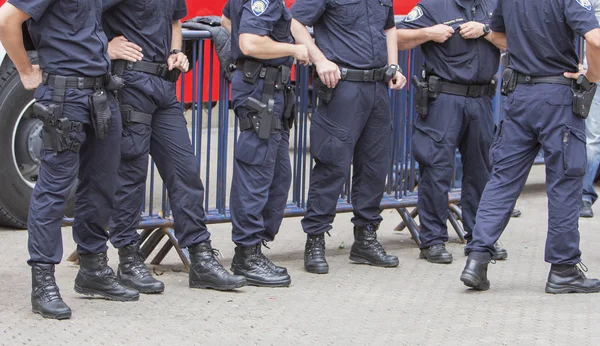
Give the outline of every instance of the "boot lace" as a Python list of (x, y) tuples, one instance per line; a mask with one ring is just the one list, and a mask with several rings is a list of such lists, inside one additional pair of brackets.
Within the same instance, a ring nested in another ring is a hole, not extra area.
[(220, 274), (224, 274), (228, 273), (221, 264), (218, 259), (219, 255), (221, 258), (222, 256), (221, 252), (217, 249), (211, 247), (211, 248), (204, 252), (204, 259), (201, 265), (202, 267), (218, 273)]
[(369, 244), (367, 245), (372, 248), (375, 253), (382, 256), (386, 256), (387, 254), (383, 247), (377, 239), (377, 238), (375, 230), (373, 230), (369, 229), (366, 233), (365, 237), (365, 241)]
[(588, 272), (588, 268), (587, 267), (583, 262), (579, 262), (579, 263), (575, 265), (575, 267), (581, 275), (585, 278), (587, 278), (585, 273)]
[(41, 287), (38, 288), (38, 293), (42, 295), (45, 300), (49, 302), (58, 300), (62, 299), (57, 285), (55, 280), (54, 273), (53, 269), (41, 269), (37, 274), (37, 281), (42, 283)]
[(309, 256), (314, 257), (323, 257), (325, 253), (325, 241), (324, 237), (316, 237), (312, 238), (308, 238), (308, 250)]
[(118, 280), (111, 267), (108, 266), (108, 257), (106, 256), (101, 256), (99, 262), (100, 266), (100, 270), (98, 272), (98, 276), (101, 277), (109, 283), (113, 285), (118, 285)]
[(137, 250), (133, 255), (128, 258), (131, 261), (130, 268), (135, 275), (141, 278), (148, 277), (146, 276), (151, 276), (151, 274), (146, 266), (144, 262), (143, 254), (142, 254), (141, 250)]

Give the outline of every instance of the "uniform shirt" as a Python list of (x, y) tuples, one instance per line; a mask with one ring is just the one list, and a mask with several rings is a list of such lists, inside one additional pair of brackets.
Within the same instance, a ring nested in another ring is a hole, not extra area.
[(185, 0), (104, 0), (103, 25), (109, 39), (122, 35), (128, 40), (142, 47), (143, 61), (162, 63), (166, 61), (171, 50), (172, 32), (172, 22), (187, 16), (187, 10)]
[(498, 70), (500, 51), (492, 44), (483, 37), (475, 39), (465, 39), (460, 35), (459, 26), (470, 21), (474, 21), (489, 25), (492, 12), (496, 4), (496, 0), (422, 0), (398, 25), (398, 29), (418, 29), (433, 26), (439, 24), (445, 24), (455, 29), (454, 34), (444, 43), (429, 41), (420, 45), (425, 58), (425, 70), (442, 78), (456, 83), (467, 84), (486, 84), (490, 82)]
[(84, 76), (96, 77), (108, 73), (110, 62), (107, 51), (108, 43), (107, 38), (101, 27), (102, 0), (8, 0), (8, 2), (31, 17), (28, 21), (29, 33), (38, 52), (40, 68), (46, 72), (59, 75)]
[[(294, 44), (294, 40), (291, 34), (291, 13), (282, 0), (229, 0), (226, 4), (223, 10), (223, 15), (231, 20), (231, 52), (233, 60), (242, 60), (247, 57), (241, 51), (239, 44), (239, 34), (251, 34), (268, 37), (277, 42)], [(293, 57), (285, 57), (276, 59), (255, 59), (267, 65), (272, 66), (286, 65), (291, 66), (293, 62)]]
[(386, 36), (384, 31), (395, 26), (392, 0), (296, 0), (291, 9), (293, 17), (304, 25), (313, 27), (316, 44), (323, 53), (326, 58), (342, 66), (359, 69), (372, 69), (387, 65), (387, 43)]
[(490, 27), (493, 31), (506, 33), (507, 39), (507, 50), (509, 54), (509, 66), (523, 74), (534, 76), (546, 76), (561, 75), (566, 71), (578, 71), (578, 59), (575, 48), (575, 33), (581, 36), (594, 29), (599, 27), (589, 0), (538, 0), (532, 1), (510, 0), (498, 0), (498, 6), (493, 15)]

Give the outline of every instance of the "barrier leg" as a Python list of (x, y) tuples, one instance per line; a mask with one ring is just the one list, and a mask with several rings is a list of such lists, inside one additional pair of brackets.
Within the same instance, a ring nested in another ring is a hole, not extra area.
[(77, 250), (75, 250), (67, 257), (66, 261), (71, 262), (73, 262), (73, 264), (78, 265), (79, 263), (78, 253)]
[[(174, 234), (174, 230), (166, 228), (162, 230), (169, 238), (169, 242), (174, 249), (175, 249), (186, 269), (189, 273), (190, 265), (189, 255), (187, 251), (183, 249), (178, 245), (178, 241)], [(166, 254), (170, 249), (170, 247), (166, 250), (165, 250), (166, 246), (164, 246), (159, 253), (152, 262), (152, 264), (160, 264), (160, 263)], [(165, 251), (166, 251), (162, 257), (162, 258), (159, 257), (164, 249)]]
[(419, 231), (419, 227), (412, 216), (411, 215), (406, 208), (396, 208), (397, 212), (399, 213), (411, 234), (413, 239), (418, 246), (420, 246)]
[(150, 254), (158, 245), (162, 239), (165, 235), (165, 232), (162, 231), (162, 229), (158, 229), (151, 232), (153, 233), (149, 235), (146, 240), (140, 248), (143, 255), (144, 259), (147, 259)]
[(449, 207), (450, 211), (454, 213), (457, 216), (458, 220), (462, 221), (462, 211), (460, 207), (457, 204), (451, 203), (450, 202)]
[[(404, 230), (405, 227), (406, 229), (406, 223), (403, 221), (401, 221), (396, 227), (394, 230), (399, 232)], [(418, 209), (416, 206), (410, 213), (411, 218), (414, 219), (418, 216)]]
[(449, 220), (451, 224), (455, 230), (460, 239), (462, 243), (466, 243), (465, 237), (466, 233), (461, 223), (462, 219), (462, 213), (461, 209), (457, 205), (450, 203), (449, 206)]

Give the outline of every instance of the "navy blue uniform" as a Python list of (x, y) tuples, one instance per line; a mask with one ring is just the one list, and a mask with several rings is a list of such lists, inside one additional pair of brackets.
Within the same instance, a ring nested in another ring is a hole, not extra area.
[[(110, 233), (111, 241), (115, 247), (120, 248), (139, 242), (139, 235), (136, 231), (139, 224), (150, 153), (154, 160), (168, 191), (175, 222), (175, 233), (181, 247), (188, 247), (209, 239), (210, 235), (205, 224), (205, 212), (203, 208), (204, 188), (199, 176), (199, 166), (193, 150), (187, 129), (186, 121), (176, 96), (175, 84), (152, 74), (124, 69), (122, 76), (126, 85), (120, 95), (121, 105), (129, 105), (136, 111), (152, 115), (151, 125), (140, 123), (132, 123), (124, 124), (121, 140), (121, 162), (119, 168), (119, 183), (116, 195), (115, 208), (110, 224)], [(182, 19), (187, 13), (185, 0), (111, 0), (105, 2), (103, 24), (109, 38), (122, 35), (142, 48), (143, 61), (159, 63), (166, 63), (171, 48), (172, 32), (172, 21)]]
[[(420, 239), (422, 249), (447, 242), (448, 194), (453, 176), (454, 156), (457, 147), (460, 151), (464, 172), (462, 179), (461, 202), (466, 239), (470, 240), (480, 199), (489, 177), (490, 170), (489, 151), (493, 137), (494, 125), (492, 101), (488, 95), (474, 98), (442, 93), (435, 99), (429, 101), (429, 114), (416, 120), (412, 146), (415, 159), (419, 162), (420, 171), (418, 208), (421, 224)], [(455, 29), (454, 34), (444, 43), (429, 41), (421, 45), (425, 60), (424, 68), (427, 74), (440, 77), (443, 81), (465, 85), (484, 85), (490, 83), (498, 69), (499, 59), (499, 50), (483, 37), (475, 39), (464, 39), (459, 32), (459, 25), (472, 21), (489, 24), (496, 0), (422, 0), (398, 26), (399, 29), (419, 29), (445, 23)]]
[[(571, 88), (567, 85), (541, 83), (537, 84), (518, 84), (515, 90), (508, 95), (505, 105), (505, 116), (500, 125), (490, 153), (493, 167), (490, 180), (485, 189), (479, 206), (472, 240), (466, 247), (467, 252), (494, 252), (493, 244), (500, 236), (508, 222), (512, 208), (524, 185), (531, 167), (540, 148), (544, 150), (549, 215), (545, 257), (546, 263), (572, 265), (580, 263), (578, 220), (582, 189), (582, 180), (586, 166), (585, 133), (584, 120), (573, 114)], [(574, 43), (576, 34), (582, 36), (599, 26), (588, 0), (543, 0), (531, 1), (499, 0), (491, 22), (491, 30), (498, 32), (505, 32), (507, 37), (507, 50), (510, 55), (509, 66), (520, 73), (534, 76), (560, 76), (564, 71), (576, 72), (578, 62)]]
[[(354, 212), (353, 223), (357, 226), (377, 225), (381, 222), (380, 205), (385, 183), (386, 173), (389, 168), (392, 132), (390, 102), (387, 84), (383, 82), (360, 82), (340, 81), (333, 91), (331, 102), (327, 103), (321, 102), (313, 115), (310, 133), (310, 151), (316, 163), (312, 170), (306, 215), (302, 221), (303, 230), (309, 235), (320, 235), (330, 230), (336, 213), (336, 206), (344, 183), (348, 177), (349, 167), (353, 162), (352, 197)], [(295, 19), (307, 26), (313, 26), (316, 44), (328, 59), (342, 67), (365, 70), (384, 67), (387, 63), (387, 43), (385, 30), (394, 28), (392, 0), (301, 0), (294, 3), (291, 10)]]
[[(39, 178), (33, 191), (28, 220), (30, 264), (34, 262), (56, 264), (62, 260), (62, 247), (61, 224), (64, 215), (65, 203), (74, 182), (78, 177), (73, 234), (80, 254), (100, 253), (106, 251), (107, 236), (105, 229), (112, 210), (119, 156), (119, 140), (121, 124), (120, 114), (115, 100), (109, 95), (110, 108), (112, 113), (111, 125), (106, 138), (101, 140), (96, 137), (92, 128), (88, 97), (94, 89), (66, 88), (62, 116), (71, 121), (83, 124), (82, 131), (71, 131), (68, 139), (76, 146), (59, 152), (42, 148)], [(107, 53), (108, 40), (100, 25), (102, 0), (59, 1), (49, 0), (8, 0), (12, 5), (30, 15), (32, 19), (28, 23), (30, 33), (39, 53), (39, 63), (42, 70), (51, 74), (64, 76), (95, 77), (104, 75), (108, 72), (110, 63)], [(47, 107), (52, 102), (54, 88), (50, 85), (40, 84), (33, 95), (36, 101)]]
[[(230, 206), (232, 221), (232, 239), (238, 246), (253, 246), (263, 241), (272, 241), (278, 232), (281, 224), (291, 182), (291, 166), (289, 156), (289, 131), (284, 130), (272, 132), (269, 139), (262, 139), (252, 130), (241, 131), (235, 147), (235, 157), (233, 169), (233, 178), (230, 197)], [(231, 20), (232, 58), (238, 62), (246, 59), (239, 47), (239, 34), (251, 34), (269, 37), (277, 42), (290, 43), (294, 42), (290, 32), (291, 18), (290, 12), (281, 0), (264, 1), (260, 0), (229, 0), (223, 11), (223, 15)], [(232, 82), (232, 103), (237, 118), (244, 119), (252, 115), (252, 111), (246, 107), (246, 100), (250, 97), (262, 100), (264, 80), (259, 78), (255, 84), (244, 82), (242, 71), (236, 69)], [(281, 120), (284, 110), (284, 92), (276, 90), (274, 94), (274, 114)], [(291, 65), (294, 60), (290, 57), (266, 60), (254, 59), (268, 66)]]

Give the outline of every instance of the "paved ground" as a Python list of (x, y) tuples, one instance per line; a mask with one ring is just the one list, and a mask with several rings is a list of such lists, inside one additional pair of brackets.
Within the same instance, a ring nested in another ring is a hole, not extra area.
[[(399, 256), (401, 263), (398, 268), (385, 269), (349, 264), (348, 253), (352, 240), (349, 215), (340, 215), (336, 220), (331, 238), (327, 238), (328, 259), (331, 269), (328, 275), (320, 276), (304, 273), (302, 263), (304, 240), (297, 218), (284, 221), (280, 235), (267, 252), (274, 261), (287, 267), (292, 277), (291, 288), (273, 289), (246, 287), (234, 293), (188, 289), (187, 275), (175, 254), (170, 254), (163, 264), (153, 269), (168, 286), (162, 295), (145, 295), (137, 302), (123, 303), (81, 298), (71, 288), (78, 268), (66, 262), (57, 267), (57, 275), (63, 296), (73, 310), (73, 319), (64, 321), (46, 320), (32, 313), (29, 302), (30, 284), (25, 231), (0, 230), (0, 250), (6, 263), (0, 271), (0, 345), (40, 345), (71, 344), (114, 345), (194, 344), (215, 345), (250, 344), (270, 345), (299, 344), (489, 345), (600, 345), (600, 295), (548, 295), (543, 291), (549, 265), (542, 261), (546, 228), (546, 201), (543, 182), (543, 167), (535, 167), (527, 187), (518, 204), (524, 215), (511, 221), (502, 240), (509, 251), (509, 260), (490, 266), (491, 290), (486, 292), (474, 292), (466, 289), (458, 279), (465, 260), (461, 245), (453, 232), (448, 246), (456, 261), (450, 265), (434, 265), (418, 259), (418, 251), (407, 232), (393, 232), (400, 218), (392, 211), (385, 211), (380, 238), (388, 252)], [(600, 215), (597, 219), (581, 219), (583, 259), (590, 269), (589, 276), (600, 276), (600, 253), (596, 250), (600, 244)], [(229, 226), (211, 226), (214, 245), (222, 251), (225, 263), (229, 265), (233, 253)], [(66, 253), (74, 248), (70, 229), (64, 228)], [(109, 255), (114, 269), (117, 263), (117, 253), (111, 248)]]

